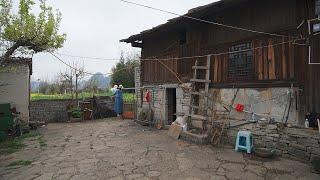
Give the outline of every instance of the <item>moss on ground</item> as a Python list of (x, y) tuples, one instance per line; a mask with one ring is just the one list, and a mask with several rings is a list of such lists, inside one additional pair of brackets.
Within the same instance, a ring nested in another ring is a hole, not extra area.
[(31, 164), (33, 162), (29, 160), (18, 160), (11, 162), (8, 166), (8, 167), (17, 166), (27, 166)]
[(41, 149), (42, 148), (47, 146), (46, 141), (43, 137), (44, 136), (38, 136), (38, 141)]
[(18, 151), (22, 149), (26, 146), (23, 142), (24, 139), (40, 136), (42, 135), (39, 132), (35, 131), (28, 133), (21, 135), (23, 136), (12, 138), (10, 138), (0, 143), (0, 155), (4, 155), (11, 154)]

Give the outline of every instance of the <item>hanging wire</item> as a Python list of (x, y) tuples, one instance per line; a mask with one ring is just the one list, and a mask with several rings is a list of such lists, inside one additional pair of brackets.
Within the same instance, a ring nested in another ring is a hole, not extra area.
[[(293, 40), (292, 40), (274, 44), (262, 46), (257, 47), (253, 48), (246, 49), (234, 51), (228, 51), (219, 53), (215, 53), (202, 55), (189, 56), (172, 58), (159, 58), (155, 59), (154, 57), (148, 58), (140, 58), (140, 61), (157, 61), (162, 60), (160, 61), (179, 60), (191, 60), (195, 58), (201, 58), (209, 56), (216, 56), (230, 54), (245, 52), (252, 51), (256, 50), (261, 49), (279, 46), (285, 44), (291, 43), (294, 45), (304, 46), (307, 44), (300, 43), (296, 43), (296, 42), (301, 40), (305, 40), (305, 38), (301, 38)], [(106, 58), (100, 58), (96, 57), (82, 56), (73, 55), (57, 53), (55, 54), (59, 55), (72, 57), (76, 57), (86, 59), (91, 59), (109, 61), (118, 60), (120, 59)], [(174, 43), (170, 45), (171, 48), (171, 46), (176, 43)]]
[(113, 74), (113, 73), (125, 70), (130, 69), (136, 66), (133, 64), (131, 64), (128, 66), (127, 67), (116, 70), (111, 73), (105, 73), (107, 74), (100, 73), (102, 74), (97, 74), (85, 71), (80, 70), (72, 66), (64, 61), (59, 57), (53, 53), (52, 52), (48, 52), (59, 61), (72, 69), (79, 72), (83, 72), (84, 74), (91, 75), (101, 75), (108, 76)]
[(181, 17), (183, 17), (201, 22), (202, 22), (219, 26), (236, 30), (239, 30), (253, 33), (267, 35), (279, 37), (292, 37), (294, 36), (289, 36), (273, 33), (265, 32), (256, 30), (248, 29), (246, 28), (229, 25), (224, 24), (207, 20), (202, 19), (193, 17), (188, 15), (183, 15), (173, 12), (157, 8), (141, 4), (138, 3), (125, 0), (119, 0), (121, 1), (125, 3), (126, 3), (142, 7), (158, 11), (169, 14)]

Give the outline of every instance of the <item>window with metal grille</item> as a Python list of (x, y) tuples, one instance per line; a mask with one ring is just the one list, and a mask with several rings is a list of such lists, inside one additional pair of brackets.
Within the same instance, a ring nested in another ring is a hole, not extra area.
[(240, 44), (232, 46), (229, 50), (231, 52), (235, 52), (230, 54), (229, 55), (229, 59), (228, 76), (229, 80), (233, 81), (237, 81), (252, 80), (253, 78), (253, 51), (249, 49), (252, 49), (252, 44), (250, 43), (242, 43), (244, 44)]

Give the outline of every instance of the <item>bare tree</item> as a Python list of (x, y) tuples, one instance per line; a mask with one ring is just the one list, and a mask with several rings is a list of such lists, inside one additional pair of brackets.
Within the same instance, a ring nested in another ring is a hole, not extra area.
[(66, 69), (64, 72), (60, 72), (59, 75), (60, 80), (64, 85), (65, 83), (65, 92), (66, 94), (68, 90), (71, 93), (72, 97), (73, 100), (74, 98), (73, 84), (74, 76), (75, 76), (74, 73), (74, 69), (73, 69), (69, 68), (71, 69)]
[(73, 68), (74, 66), (75, 78), (75, 88), (76, 102), (78, 105), (78, 85), (81, 80), (85, 77), (84, 64), (82, 64), (82, 66), (77, 63), (74, 63)]
[(68, 69), (64, 72), (60, 72), (59, 76), (61, 79), (61, 81), (64, 81), (67, 85), (68, 83), (68, 89), (70, 89), (72, 95), (72, 99), (74, 99), (74, 92), (75, 94), (75, 99), (78, 105), (78, 85), (81, 80), (85, 77), (84, 64), (80, 65), (76, 62), (75, 61), (72, 65), (72, 68)]

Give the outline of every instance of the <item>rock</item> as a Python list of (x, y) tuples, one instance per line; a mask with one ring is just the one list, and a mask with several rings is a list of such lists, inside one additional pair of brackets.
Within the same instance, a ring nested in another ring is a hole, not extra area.
[(131, 180), (132, 179), (138, 179), (144, 176), (143, 174), (131, 174), (127, 176), (127, 179)]
[(269, 125), (266, 127), (270, 130), (276, 130), (277, 128), (277, 126), (275, 125)]
[(36, 180), (51, 180), (54, 174), (52, 173), (46, 173), (44, 174), (43, 174), (35, 179)]
[(279, 138), (281, 136), (278, 134), (268, 134), (268, 136), (276, 138)]
[(311, 162), (314, 169), (316, 171), (320, 173), (320, 156), (314, 156), (312, 157), (311, 158)]
[(161, 175), (161, 173), (157, 171), (150, 171), (149, 173), (148, 171), (148, 176), (151, 177), (157, 177)]

